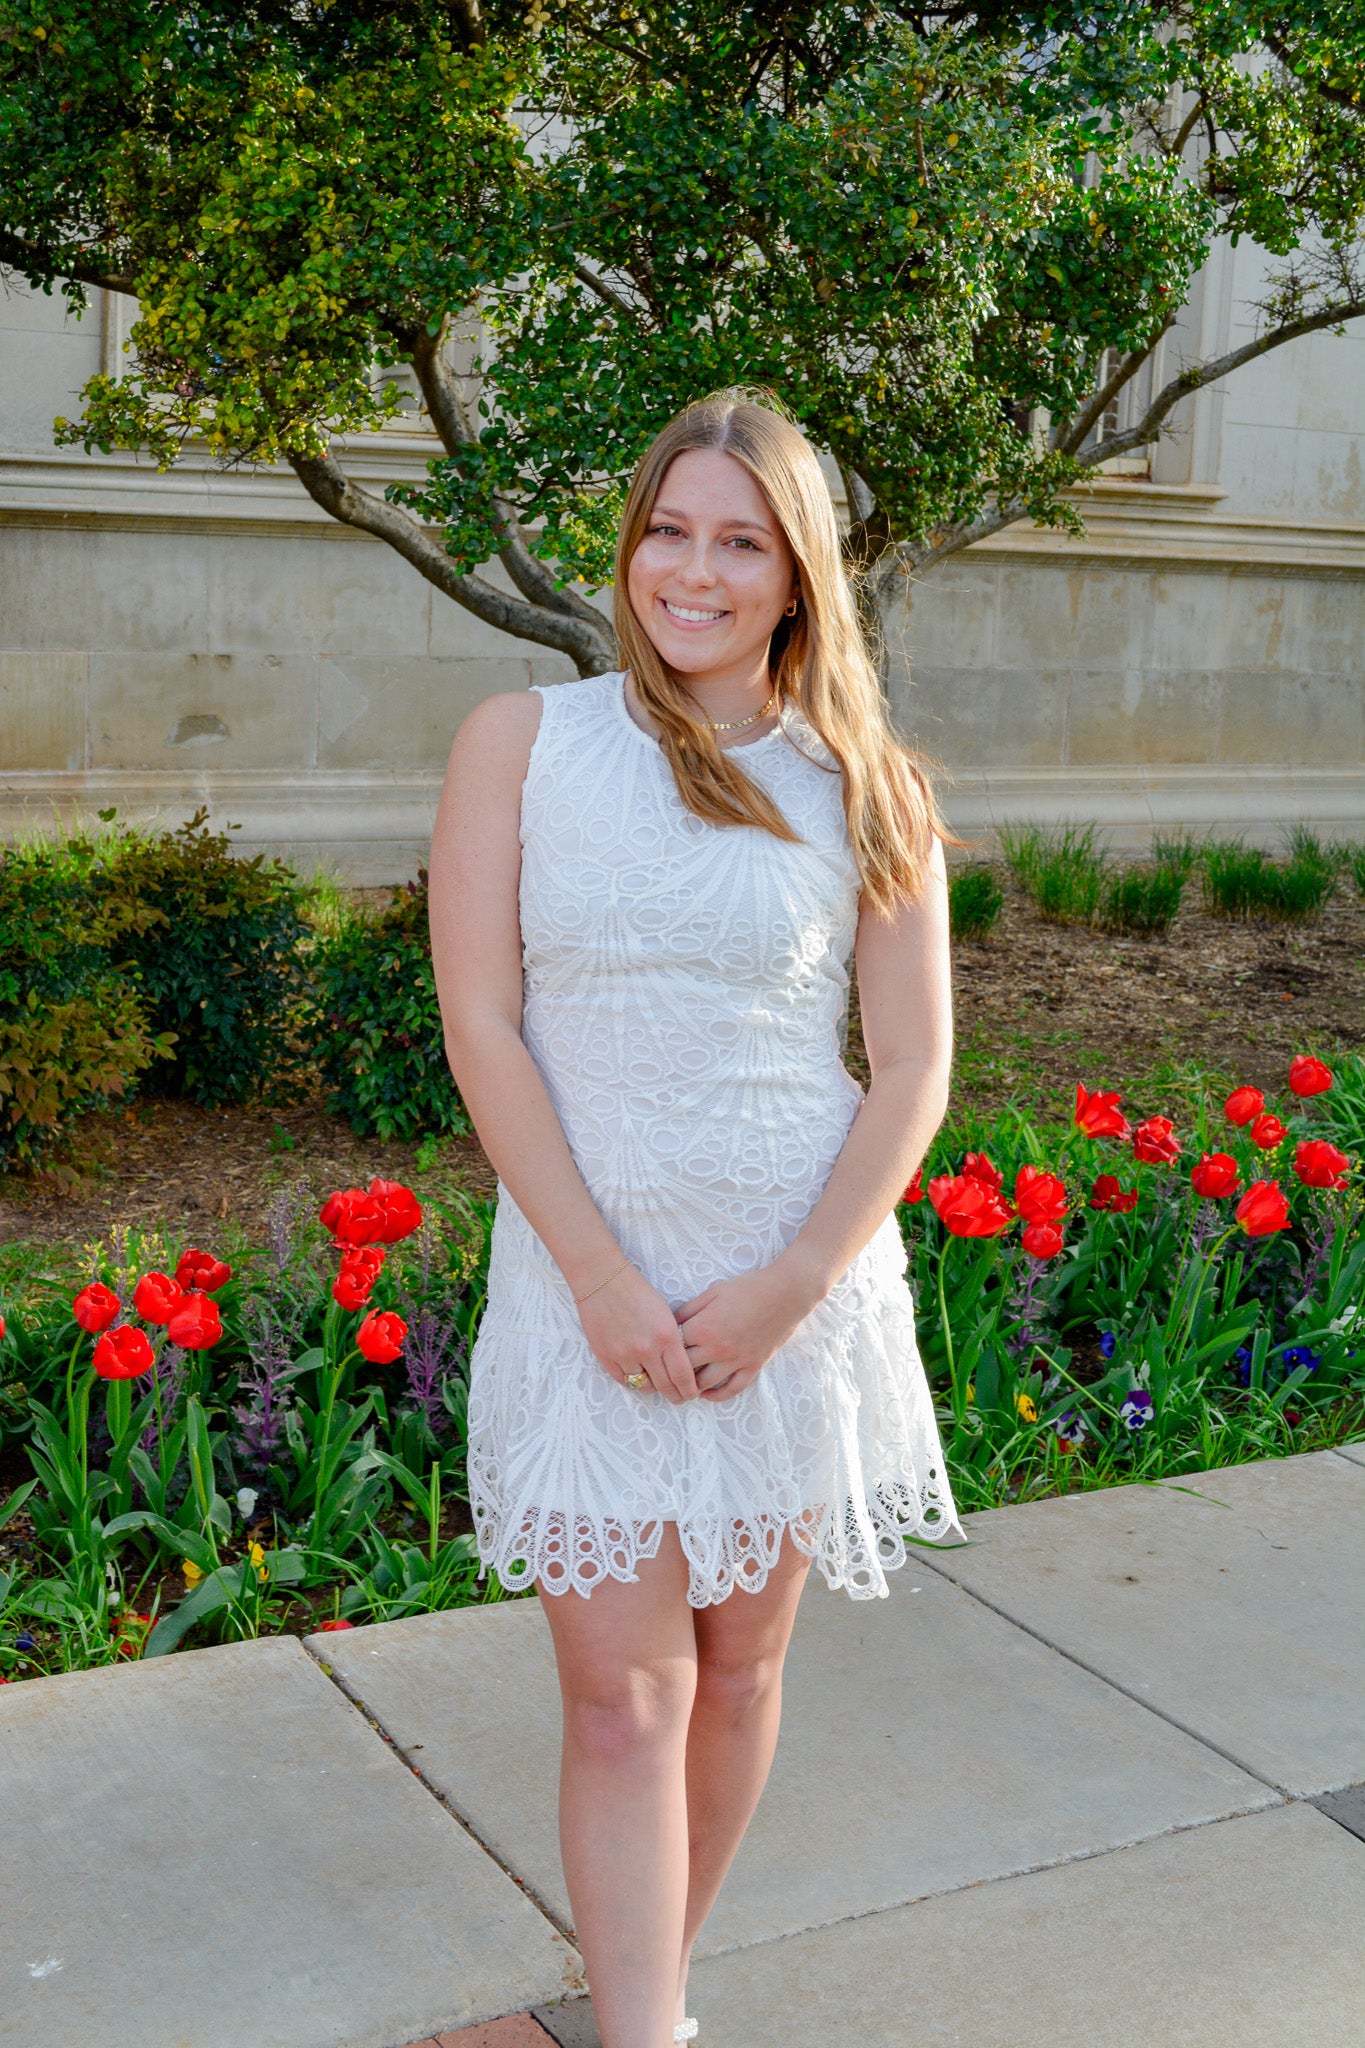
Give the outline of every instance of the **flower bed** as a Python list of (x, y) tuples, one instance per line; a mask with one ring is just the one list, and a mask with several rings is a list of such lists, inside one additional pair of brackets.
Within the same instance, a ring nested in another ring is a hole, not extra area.
[(925, 1361), (944, 1413), (945, 1451), (960, 1507), (971, 1508), (1080, 1486), (1159, 1477), (1347, 1439), (1365, 1428), (1365, 1246), (1359, 1158), (1347, 1151), (1365, 1132), (1365, 1061), (1345, 1061), (1341, 1087), (1323, 1061), (1301, 1054), (1291, 1063), (1283, 1118), (1254, 1087), (1238, 1087), (1220, 1104), (1206, 1104), (1187, 1140), (1160, 1114), (1130, 1127), (1118, 1092), (1077, 1089), (1070, 1128), (1042, 1129), (1018, 1115), (978, 1132), (957, 1169), (933, 1170), (946, 1148), (939, 1142), (901, 1204)]
[[(13, 1267), (0, 1343), (0, 1455), (12, 1490), (0, 1511), (0, 1679), (169, 1651), (184, 1643), (378, 1619), (501, 1597), (495, 1580), (479, 1581), (465, 1490), (466, 1360), (482, 1306), (492, 1203), (464, 1197), (424, 1209), (407, 1186), (380, 1179), (333, 1194), (316, 1214), (296, 1188), (276, 1197), (265, 1246), (224, 1257), (154, 1232), (114, 1232), (74, 1277), (34, 1257)], [(1089, 1486), (1161, 1477), (1352, 1438), (1365, 1426), (1365, 1248), (1359, 1152), (1365, 1145), (1365, 1062), (1296, 1057), (1278, 1107), (1246, 1085), (1206, 1103), (1185, 1136), (1162, 1114), (1129, 1126), (1119, 1092), (1078, 1087), (1070, 1123), (1049, 1127), (1018, 1112), (944, 1128), (901, 1208), (923, 1349), (958, 1503), (965, 1510)]]

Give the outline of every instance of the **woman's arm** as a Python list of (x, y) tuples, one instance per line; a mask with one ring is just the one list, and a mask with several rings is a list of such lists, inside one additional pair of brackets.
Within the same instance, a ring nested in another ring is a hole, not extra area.
[(952, 1055), (952, 1015), (946, 868), (941, 843), (935, 839), (921, 896), (889, 919), (865, 907), (859, 919), (856, 953), (862, 1032), (873, 1078), (820, 1198), (791, 1244), (770, 1266), (707, 1290), (677, 1312), (704, 1397), (728, 1398), (748, 1383), (855, 1259), (890, 1213), (925, 1154), (946, 1112)]
[(641, 1369), (673, 1401), (695, 1397), (696, 1389), (673, 1315), (663, 1298), (634, 1266), (608, 1281), (625, 1256), (588, 1192), (538, 1070), (522, 1040), (522, 946), (518, 903), (520, 797), (542, 706), (538, 692), (498, 695), (477, 705), (462, 722), (453, 745), (434, 829), (430, 866), (430, 906), (433, 961), (449, 1063), (485, 1151), (501, 1179), (554, 1258), (575, 1297), (594, 1290), (579, 1316), (593, 1351), (614, 1378)]

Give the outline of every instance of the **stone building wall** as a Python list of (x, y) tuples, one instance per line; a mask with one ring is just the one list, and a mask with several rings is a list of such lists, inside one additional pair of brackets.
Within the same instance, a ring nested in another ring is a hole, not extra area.
[[(136, 458), (52, 449), (49, 425), (96, 367), (118, 367), (125, 316), (116, 301), (72, 324), (57, 298), (0, 296), (0, 833), (114, 805), (126, 816), (184, 817), (202, 802), (241, 838), (370, 883), (409, 875), (423, 856), (449, 740), (465, 709), (487, 693), (571, 676), (568, 662), (493, 632), (434, 591), (390, 551), (326, 520), (289, 474), (221, 473), (193, 454), (166, 476)], [(1224, 826), (1270, 845), (1293, 819), (1360, 834), (1365, 824), (1365, 322), (1346, 335), (1300, 341), (1200, 397), (1155, 454), (1150, 475), (1104, 477), (1085, 500), (1086, 540), (1014, 527), (911, 586), (887, 623), (898, 712), (907, 731), (944, 763), (946, 809), (960, 832), (985, 836), (1004, 819), (1098, 818), (1119, 844), (1142, 845), (1153, 825)], [(1204, 354), (1238, 342), (1257, 273), (1247, 249), (1218, 252), (1187, 310), (1184, 346)], [(419, 431), (396, 431), (346, 453), (349, 466), (376, 484), (417, 471), (429, 446)]]

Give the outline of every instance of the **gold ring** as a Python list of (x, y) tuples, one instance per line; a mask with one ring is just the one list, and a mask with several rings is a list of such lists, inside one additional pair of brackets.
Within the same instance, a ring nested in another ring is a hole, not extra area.
[(648, 1385), (648, 1375), (643, 1372), (636, 1372), (625, 1376), (624, 1384), (634, 1389), (638, 1390)]

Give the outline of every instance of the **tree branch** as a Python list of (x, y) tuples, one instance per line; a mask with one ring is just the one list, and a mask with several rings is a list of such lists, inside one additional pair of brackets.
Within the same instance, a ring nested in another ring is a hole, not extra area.
[(599, 298), (630, 321), (638, 329), (641, 324), (639, 312), (604, 279), (595, 273), (580, 259), (575, 259), (574, 274)]
[(1097, 445), (1088, 455), (1080, 459), (1083, 467), (1090, 467), (1150, 442), (1165, 417), (1185, 398), (1274, 349), (1313, 332), (1365, 315), (1365, 298), (1330, 307), (1281, 326), (1207, 364), (1191, 366), (1165, 386), (1153, 400), (1143, 418), (1130, 429)]
[(384, 541), (446, 595), (490, 625), (510, 634), (568, 654), (585, 677), (611, 668), (614, 655), (608, 622), (595, 614), (596, 627), (581, 619), (550, 612), (536, 604), (520, 602), (476, 576), (460, 574), (451, 560), (412, 516), (351, 481), (330, 453), (322, 457), (289, 455), (290, 465), (313, 500), (333, 518)]
[[(529, 602), (561, 617), (576, 619), (604, 638), (610, 634), (603, 616), (574, 590), (558, 587), (551, 569), (529, 551), (513, 506), (499, 494), (493, 495), (493, 511), (500, 543), (499, 557), (517, 589)], [(445, 353), (449, 322), (444, 318), (435, 337), (424, 328), (404, 337), (427, 409), (449, 456), (476, 442), (478, 434), (462, 401)]]
[(1082, 448), (1092, 429), (1102, 418), (1110, 403), (1136, 374), (1173, 323), (1174, 315), (1168, 315), (1145, 346), (1122, 359), (1109, 379), (1095, 394), (1072, 423), (1059, 422), (1051, 438), (1053, 447), (1068, 455), (1075, 455)]
[(95, 288), (105, 289), (136, 297), (136, 286), (133, 280), (111, 271), (97, 269), (73, 251), (52, 252), (8, 229), (0, 232), (0, 264), (20, 270), (32, 281), (44, 282), (66, 277)]
[(1318, 78), (1307, 78), (1295, 69), (1292, 53), (1283, 37), (1270, 30), (1261, 29), (1261, 39), (1277, 59), (1304, 88), (1335, 105), (1357, 115), (1362, 113), (1362, 101), (1345, 88), (1335, 87)]
[[(1095, 446), (1086, 456), (1078, 459), (1081, 469), (1092, 470), (1112, 458), (1149, 443), (1168, 414), (1183, 399), (1273, 349), (1305, 335), (1365, 315), (1365, 299), (1345, 303), (1285, 325), (1205, 365), (1192, 366), (1163, 388), (1136, 426)], [(925, 543), (906, 541), (887, 552), (876, 565), (872, 579), (878, 602), (886, 601), (896, 576), (932, 565), (1015, 523), (1029, 512), (1026, 501), (1018, 497), (996, 504), (973, 519), (942, 530)]]

